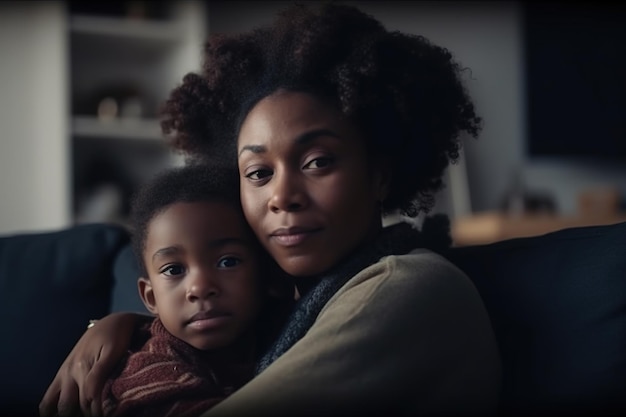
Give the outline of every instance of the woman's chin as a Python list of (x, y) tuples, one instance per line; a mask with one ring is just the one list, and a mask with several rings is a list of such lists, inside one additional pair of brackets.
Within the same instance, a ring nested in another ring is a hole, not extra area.
[(301, 256), (297, 257), (291, 257), (287, 259), (284, 259), (279, 262), (279, 266), (288, 274), (296, 278), (296, 285), (298, 278), (306, 278), (318, 276), (329, 269), (328, 263), (327, 261), (307, 256)]

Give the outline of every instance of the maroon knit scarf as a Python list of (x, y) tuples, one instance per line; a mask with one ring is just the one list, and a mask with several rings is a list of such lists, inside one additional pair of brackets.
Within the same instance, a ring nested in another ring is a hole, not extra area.
[[(190, 417), (198, 416), (219, 402), (250, 379), (253, 371), (251, 364), (216, 364), (210, 353), (198, 350), (170, 334), (163, 326), (159, 319), (155, 319), (150, 328), (151, 336), (139, 351), (130, 353), (122, 367), (114, 377), (108, 380), (103, 389), (103, 409), (105, 417), (114, 417), (131, 416), (135, 417), (148, 416), (154, 417), (165, 416)], [(215, 369), (221, 370), (218, 374)]]

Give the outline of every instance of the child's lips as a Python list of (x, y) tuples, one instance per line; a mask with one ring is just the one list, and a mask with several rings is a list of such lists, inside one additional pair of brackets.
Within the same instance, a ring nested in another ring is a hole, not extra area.
[(208, 310), (206, 311), (201, 311), (192, 316), (188, 323), (188, 326), (200, 330), (208, 330), (220, 327), (229, 322), (232, 318), (232, 314), (223, 311), (215, 310)]
[(231, 315), (227, 312), (220, 310), (215, 309), (212, 309), (208, 310), (204, 310), (200, 311), (192, 316), (189, 321), (190, 322), (209, 319), (216, 318), (224, 316), (228, 316)]

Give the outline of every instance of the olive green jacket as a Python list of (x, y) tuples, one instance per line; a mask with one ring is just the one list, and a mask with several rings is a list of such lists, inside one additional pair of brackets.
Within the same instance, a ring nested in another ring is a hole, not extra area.
[(242, 388), (203, 416), (363, 415), (383, 413), (417, 415), (495, 415), (501, 384), (501, 363), (490, 321), (478, 292), (468, 277), (443, 257), (426, 249), (417, 249), (408, 254), (388, 256), (354, 276), (329, 300), (306, 335), (267, 368)]

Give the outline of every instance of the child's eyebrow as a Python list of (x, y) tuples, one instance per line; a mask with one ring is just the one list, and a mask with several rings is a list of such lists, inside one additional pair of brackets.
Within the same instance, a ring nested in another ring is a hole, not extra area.
[(169, 246), (171, 247), (167, 247), (159, 249), (153, 254), (151, 259), (154, 261), (156, 258), (166, 256), (170, 256), (178, 253), (181, 252), (181, 248), (177, 246)]
[[(216, 248), (221, 247), (228, 245), (236, 245), (248, 247), (250, 245), (250, 241), (246, 239), (237, 237), (225, 237), (227, 238), (216, 239), (208, 242), (207, 246), (212, 248)], [(152, 261), (160, 257), (171, 256), (183, 252), (183, 249), (179, 246), (171, 246), (158, 249), (151, 257)]]

